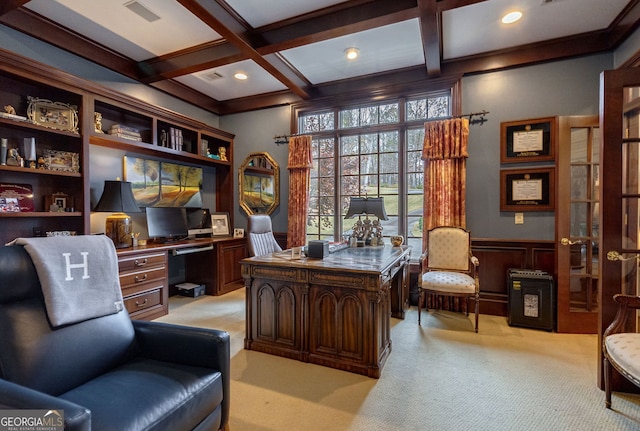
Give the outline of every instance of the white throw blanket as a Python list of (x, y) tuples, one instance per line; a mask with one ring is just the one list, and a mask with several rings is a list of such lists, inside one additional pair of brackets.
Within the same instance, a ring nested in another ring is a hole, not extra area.
[(117, 256), (113, 243), (108, 237), (99, 235), (85, 235), (36, 238), (18, 238), (10, 245), (22, 245), (31, 257), (39, 278), (49, 319), (53, 327), (79, 322), (93, 318), (116, 313), (123, 309), (123, 301), (119, 278)]

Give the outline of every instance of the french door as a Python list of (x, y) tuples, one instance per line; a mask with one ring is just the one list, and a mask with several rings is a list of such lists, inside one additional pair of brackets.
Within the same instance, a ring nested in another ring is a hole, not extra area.
[(560, 240), (557, 249), (557, 331), (564, 333), (597, 333), (598, 312), (600, 308), (598, 296), (599, 228), (599, 198), (598, 194), (600, 178), (600, 134), (598, 116), (559, 117), (558, 173), (556, 216), (556, 238)]
[[(614, 294), (621, 293), (636, 295), (640, 293), (638, 289), (639, 280), (638, 265), (640, 252), (640, 71), (637, 67), (603, 72), (600, 78), (600, 125), (602, 132), (602, 138), (600, 154), (601, 177), (600, 188), (600, 258), (599, 262), (601, 310), (598, 323), (598, 342), (602, 346), (602, 334), (614, 318), (617, 308), (612, 298)], [(603, 383), (602, 352), (599, 348), (599, 363), (598, 384), (602, 388)], [(623, 386), (624, 379), (614, 376), (613, 390), (620, 390)], [(637, 317), (627, 324), (630, 331), (638, 331)]]

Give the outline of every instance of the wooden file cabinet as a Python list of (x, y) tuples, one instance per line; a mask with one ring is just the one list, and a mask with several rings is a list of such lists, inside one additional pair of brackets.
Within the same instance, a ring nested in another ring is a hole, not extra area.
[(132, 319), (141, 319), (150, 320), (168, 314), (167, 251), (146, 251), (132, 251), (122, 252), (118, 254), (119, 274), (125, 307), (130, 314)]

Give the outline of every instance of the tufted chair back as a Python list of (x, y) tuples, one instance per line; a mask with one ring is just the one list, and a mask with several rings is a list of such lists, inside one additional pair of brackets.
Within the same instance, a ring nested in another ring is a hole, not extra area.
[(267, 215), (250, 215), (248, 221), (248, 245), (250, 256), (257, 256), (271, 253), (282, 250), (273, 235), (271, 218)]
[(428, 235), (428, 267), (432, 269), (442, 269), (458, 271), (469, 271), (470, 234), (463, 229), (455, 227), (441, 227), (436, 229), (432, 229)]

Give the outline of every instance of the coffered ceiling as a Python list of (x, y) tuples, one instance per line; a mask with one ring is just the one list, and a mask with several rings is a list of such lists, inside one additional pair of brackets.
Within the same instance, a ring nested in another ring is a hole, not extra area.
[[(0, 6), (0, 23), (64, 49), (220, 115), (304, 101), (375, 91), (386, 88), (421, 87), (432, 81), (457, 79), (463, 75), (606, 51), (617, 48), (640, 24), (640, 0), (231, 0), (3, 0)], [(516, 9), (524, 13), (521, 20), (511, 25), (501, 24), (502, 15)], [(357, 48), (359, 55), (355, 60), (346, 60), (347, 48)], [(233, 77), (238, 71), (247, 75), (243, 81)]]

